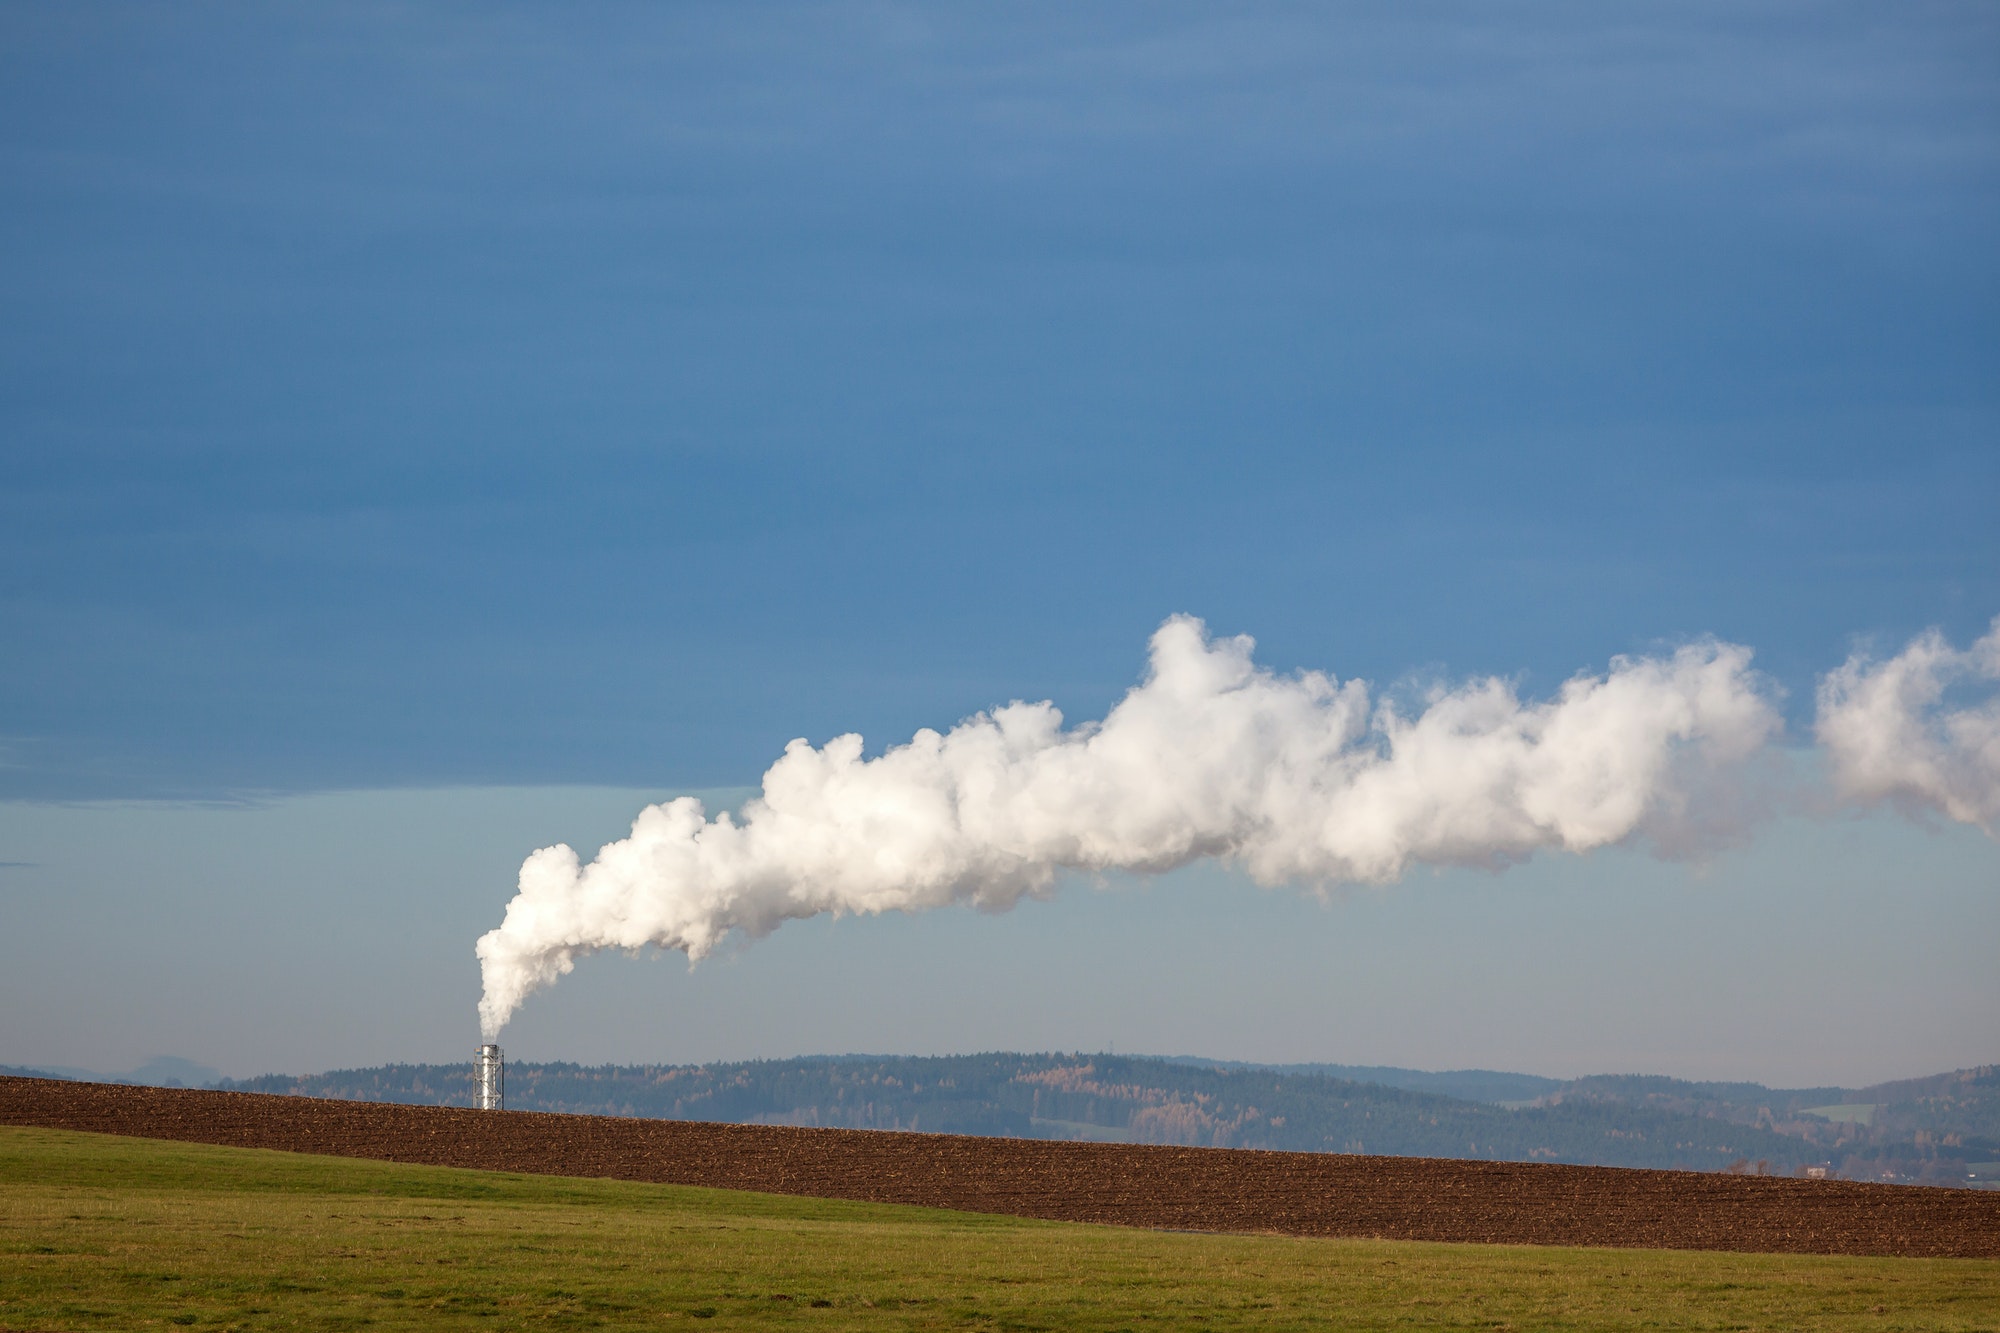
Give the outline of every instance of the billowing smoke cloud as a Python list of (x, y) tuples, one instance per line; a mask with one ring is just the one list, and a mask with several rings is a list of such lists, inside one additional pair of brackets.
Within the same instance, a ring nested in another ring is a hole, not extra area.
[(820, 749), (794, 740), (737, 819), (684, 797), (642, 811), (629, 838), (605, 846), (587, 867), (567, 845), (545, 848), (528, 857), (502, 925), (481, 938), (482, 1023), (490, 1039), (528, 996), (598, 949), (660, 946), (703, 958), (732, 930), (753, 938), (814, 914), (915, 911), (957, 902), (996, 911), (1048, 890), (1063, 870), (1161, 872), (1207, 856), (1231, 861), (1263, 884), (1387, 883), (1415, 865), (1501, 865), (1549, 848), (1579, 852), (1637, 838), (1678, 844), (1700, 820), (1699, 793), (1762, 746), (1780, 725), (1740, 646), (1706, 642), (1661, 658), (1615, 660), (1607, 675), (1572, 678), (1551, 701), (1524, 702), (1500, 679), (1434, 692), (1413, 716), (1371, 699), (1365, 685), (1312, 672), (1282, 678), (1254, 665), (1250, 638), (1210, 639), (1200, 621), (1176, 616), (1153, 635), (1148, 675), (1101, 721), (1068, 729), (1051, 703), (1015, 703), (865, 759), (861, 736), (839, 736)]
[(1829, 756), (1836, 787), (1851, 801), (1892, 801), (1907, 808), (1930, 809), (1994, 833), (2000, 825), (2000, 694), (1988, 689), (1984, 702), (1947, 707), (1947, 690), (1956, 683), (2000, 682), (2000, 617), (1989, 632), (1967, 651), (1955, 651), (1935, 629), (1920, 636), (1893, 658), (1876, 663), (1858, 654), (1821, 682), (1816, 735)]

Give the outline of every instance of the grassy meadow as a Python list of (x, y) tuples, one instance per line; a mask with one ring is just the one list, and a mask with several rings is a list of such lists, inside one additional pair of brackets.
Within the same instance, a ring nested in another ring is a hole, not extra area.
[(0, 1329), (632, 1329), (661, 1327), (841, 1330), (1629, 1329), (2000, 1330), (2000, 1262), (1505, 1247), (1176, 1234), (690, 1188), (455, 1170), (0, 1127)]

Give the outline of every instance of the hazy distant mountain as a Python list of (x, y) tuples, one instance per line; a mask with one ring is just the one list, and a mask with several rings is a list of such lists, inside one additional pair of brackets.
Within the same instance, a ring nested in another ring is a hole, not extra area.
[[(1378, 1066), (1266, 1065), (1205, 1059), (1000, 1053), (957, 1057), (836, 1056), (695, 1066), (597, 1066), (515, 1063), (507, 1068), (507, 1105), (516, 1109), (733, 1122), (814, 1125), (1012, 1136), (1702, 1169), (1761, 1163), (1775, 1173), (1817, 1164), (1849, 1177), (2000, 1187), (2000, 1067), (1988, 1066), (1862, 1088), (1775, 1089), (1752, 1083), (1695, 1082), (1650, 1075), (1596, 1075), (1569, 1082), (1497, 1070), (1423, 1071)], [(182, 1058), (162, 1057), (120, 1076), (66, 1067), (0, 1067), (0, 1073), (422, 1104), (471, 1105), (470, 1064), (402, 1065), (234, 1080)]]
[(1527, 1103), (1555, 1092), (1565, 1086), (1562, 1080), (1527, 1074), (1485, 1070), (1466, 1070), (1435, 1072), (1393, 1067), (1317, 1063), (1263, 1064), (1180, 1056), (1164, 1058), (1171, 1062), (1220, 1069), (1258, 1069), (1276, 1072), (1319, 1074), (1346, 1081), (1380, 1085), (1493, 1104)]
[(114, 1083), (146, 1086), (203, 1088), (216, 1086), (225, 1080), (220, 1071), (179, 1057), (161, 1056), (127, 1073), (112, 1074), (69, 1066), (0, 1066), (0, 1073), (34, 1077), (50, 1077), (68, 1080)]
[[(1881, 1120), (1810, 1112), (1846, 1107), (1852, 1094), (1838, 1088), (1780, 1091), (1744, 1084), (1699, 1084), (1646, 1076), (1603, 1076), (1566, 1083), (1489, 1071), (1445, 1073), (1370, 1068), (1374, 1081), (1335, 1077), (1323, 1070), (1082, 1054), (990, 1054), (958, 1057), (826, 1057), (699, 1066), (510, 1065), (506, 1103), (518, 1109), (700, 1120), (1503, 1160), (1529, 1160), (1714, 1170), (1737, 1164), (1781, 1173), (1816, 1164), (1850, 1176), (1959, 1183), (2000, 1153), (2000, 1135), (1917, 1133), (1927, 1103), (1902, 1101)], [(304, 1077), (272, 1076), (227, 1084), (243, 1090), (397, 1102), (470, 1105), (469, 1065), (392, 1065)], [(1992, 1070), (1914, 1082), (1937, 1104), (1971, 1125), (1993, 1104)], [(1418, 1078), (1487, 1094), (1483, 1101), (1394, 1084)], [(1530, 1105), (1497, 1093), (1540, 1092)]]

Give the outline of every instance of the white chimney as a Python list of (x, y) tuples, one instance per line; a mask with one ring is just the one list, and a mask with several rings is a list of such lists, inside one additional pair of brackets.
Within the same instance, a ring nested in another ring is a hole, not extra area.
[(501, 1048), (496, 1043), (478, 1046), (475, 1059), (476, 1105), (481, 1110), (501, 1110), (503, 1105), (504, 1068)]

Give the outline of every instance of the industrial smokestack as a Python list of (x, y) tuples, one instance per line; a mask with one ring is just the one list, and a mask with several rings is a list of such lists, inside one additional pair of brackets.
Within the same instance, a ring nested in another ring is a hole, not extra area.
[(476, 1106), (482, 1110), (499, 1110), (503, 1108), (504, 1068), (501, 1046), (489, 1043), (478, 1047), (475, 1060)]

